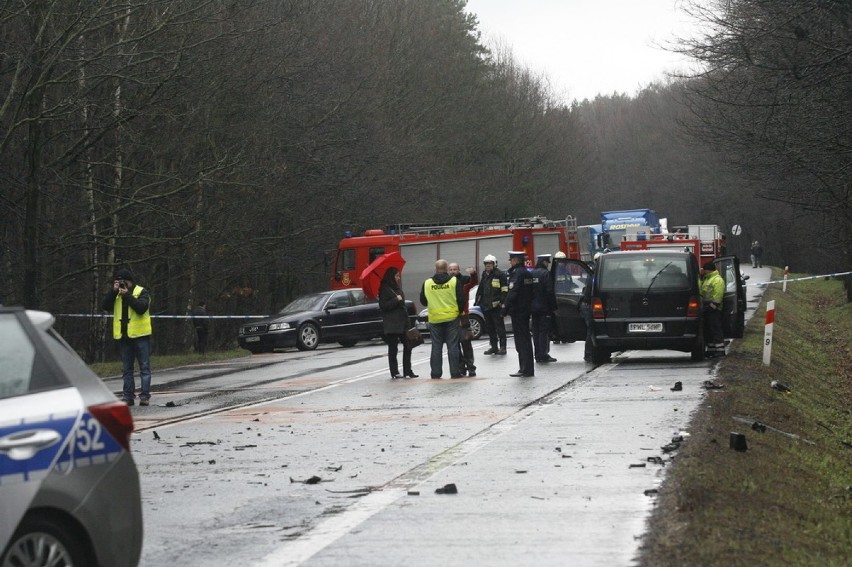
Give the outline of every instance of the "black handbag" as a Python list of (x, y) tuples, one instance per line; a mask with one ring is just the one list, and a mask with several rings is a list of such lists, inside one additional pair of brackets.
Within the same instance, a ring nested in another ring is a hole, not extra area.
[(417, 327), (412, 327), (405, 332), (405, 339), (407, 344), (411, 349), (424, 343), (424, 339)]

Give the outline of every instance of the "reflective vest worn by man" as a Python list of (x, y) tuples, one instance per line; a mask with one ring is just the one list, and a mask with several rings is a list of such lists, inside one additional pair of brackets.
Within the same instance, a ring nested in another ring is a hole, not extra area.
[(706, 351), (708, 356), (717, 356), (725, 354), (725, 347), (723, 335), (722, 315), (725, 287), (725, 282), (716, 269), (715, 263), (711, 261), (704, 264), (703, 269), (704, 277), (700, 289), (702, 300), (703, 308)]
[(458, 317), (463, 310), (466, 301), (462, 287), (457, 278), (448, 275), (448, 261), (441, 259), (435, 263), (436, 273), (424, 282), (419, 301), (427, 307), (431, 344), (430, 364), (432, 379), (440, 379), (442, 375), (443, 347), (446, 343), (450, 370), (452, 378), (461, 378), (461, 371), (459, 362), (459, 332)]

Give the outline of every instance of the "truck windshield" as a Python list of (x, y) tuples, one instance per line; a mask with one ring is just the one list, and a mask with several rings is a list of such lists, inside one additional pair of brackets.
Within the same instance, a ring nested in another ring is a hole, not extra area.
[(603, 264), (599, 278), (599, 286), (601, 290), (635, 289), (650, 290), (657, 290), (688, 289), (690, 285), (688, 265), (686, 257), (660, 257), (644, 255), (620, 258), (608, 257)]

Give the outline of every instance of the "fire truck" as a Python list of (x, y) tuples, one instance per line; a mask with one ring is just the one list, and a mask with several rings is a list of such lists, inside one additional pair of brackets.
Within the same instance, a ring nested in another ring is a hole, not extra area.
[(700, 266), (707, 262), (726, 255), (725, 244), (725, 238), (717, 225), (687, 225), (689, 226), (675, 228), (675, 232), (658, 234), (628, 229), (627, 233), (620, 244), (620, 250), (670, 249), (675, 250), (687, 250), (694, 254)]
[(453, 224), (402, 224), (387, 226), (383, 229), (366, 230), (362, 236), (344, 235), (337, 248), (330, 279), (330, 289), (361, 288), (360, 273), (377, 257), (385, 253), (399, 252), (406, 261), (402, 281), (405, 296), (419, 305), (420, 290), (424, 281), (434, 274), (434, 262), (441, 258), (458, 263), (463, 272), (468, 266), (481, 271), (483, 257), (490, 254), (497, 258), (499, 268), (506, 270), (509, 264), (507, 252), (511, 250), (525, 251), (527, 267), (534, 267), (536, 254), (564, 252), (568, 258), (579, 259), (576, 218), (569, 216), (561, 220), (550, 220), (540, 216), (503, 221), (490, 221)]

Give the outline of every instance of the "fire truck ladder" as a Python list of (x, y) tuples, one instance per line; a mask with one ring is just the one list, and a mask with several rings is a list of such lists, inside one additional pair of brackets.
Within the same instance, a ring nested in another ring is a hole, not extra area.
[(529, 217), (507, 220), (463, 222), (448, 224), (426, 223), (403, 223), (385, 226), (387, 231), (394, 231), (399, 234), (424, 235), (433, 235), (450, 234), (464, 232), (481, 232), (497, 230), (509, 230), (519, 228), (566, 228), (568, 232), (576, 234), (576, 219), (570, 215), (564, 220), (554, 221), (542, 216)]

